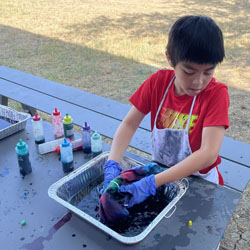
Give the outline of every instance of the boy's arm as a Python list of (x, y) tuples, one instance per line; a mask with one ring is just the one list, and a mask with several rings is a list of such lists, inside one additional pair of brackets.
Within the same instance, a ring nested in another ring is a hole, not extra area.
[(202, 137), (202, 141), (200, 149), (196, 151), (189, 156), (185, 159), (177, 164), (161, 173), (155, 175), (155, 179), (156, 187), (158, 187), (166, 183), (174, 181), (188, 176), (204, 168), (213, 164), (216, 160), (219, 153), (220, 149), (223, 139), (225, 130), (224, 126), (215, 126), (211, 127), (207, 127), (203, 128)]
[(108, 160), (113, 160), (117, 162), (120, 162), (122, 158), (124, 153), (128, 146), (136, 130), (145, 116), (145, 114), (139, 111), (136, 107), (132, 106), (132, 107), (124, 119), (119, 126), (115, 134), (111, 147), (111, 149)]

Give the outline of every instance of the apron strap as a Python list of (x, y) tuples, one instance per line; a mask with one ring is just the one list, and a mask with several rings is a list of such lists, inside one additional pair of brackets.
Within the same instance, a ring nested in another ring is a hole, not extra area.
[(185, 130), (187, 130), (188, 132), (189, 126), (189, 125), (191, 118), (194, 105), (196, 98), (196, 96), (194, 96), (191, 107), (190, 112), (188, 118), (187, 124)]
[(154, 126), (156, 126), (156, 124), (157, 118), (162, 106), (164, 101), (169, 89), (173, 82), (175, 78), (175, 76), (174, 75), (172, 79), (171, 80), (171, 81), (168, 86), (165, 92), (160, 104), (156, 114), (154, 122)]
[(218, 169), (218, 167), (216, 164), (216, 169), (218, 173), (219, 183), (219, 185), (224, 186), (224, 181), (222, 176)]

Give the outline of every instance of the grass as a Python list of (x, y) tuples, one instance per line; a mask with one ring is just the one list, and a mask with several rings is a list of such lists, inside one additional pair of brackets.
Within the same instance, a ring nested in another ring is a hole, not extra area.
[[(45, 0), (41, 1), (31, 0), (0, 0), (0, 65), (4, 65), (48, 79), (62, 83), (123, 102), (128, 104), (128, 98), (146, 78), (159, 68), (168, 67), (164, 53), (167, 40), (167, 35), (172, 23), (180, 16), (190, 14), (211, 16), (221, 28), (224, 34), (226, 54), (226, 61), (216, 69), (216, 78), (220, 81), (228, 84), (231, 102), (229, 116), (231, 125), (226, 135), (238, 140), (250, 143), (250, 83), (250, 34), (249, 30), (250, 16), (250, 0), (223, 0), (219, 1), (211, 0), (177, 0), (173, 1), (145, 0), (94, 0)], [(224, 240), (234, 242), (229, 229), (228, 234)], [(12, 105), (20, 109), (20, 104), (11, 101)], [(44, 118), (50, 120), (49, 115)], [(231, 230), (234, 234), (235, 230)]]
[(226, 53), (226, 59), (223, 64), (218, 67), (215, 75), (217, 79), (228, 84), (230, 92), (231, 104), (229, 113), (232, 127), (226, 132), (228, 136), (250, 143), (250, 135), (248, 136), (250, 109), (248, 100), (250, 93), (250, 34), (249, 30), (250, 12), (250, 4), (248, 0), (224, 0), (220, 1), (190, 0), (163, 1), (153, 0), (149, 1), (141, 0), (134, 1), (100, 0), (93, 1), (73, 0), (62, 1), (58, 0), (42, 1), (29, 0), (15, 1), (1, 0), (0, 5), (0, 64), (9, 66), (48, 79), (59, 82), (97, 94), (127, 103), (129, 97), (147, 77), (159, 68), (168, 67), (164, 54), (168, 32), (173, 22), (180, 16), (187, 14), (197, 14), (208, 15), (214, 18), (224, 33)]

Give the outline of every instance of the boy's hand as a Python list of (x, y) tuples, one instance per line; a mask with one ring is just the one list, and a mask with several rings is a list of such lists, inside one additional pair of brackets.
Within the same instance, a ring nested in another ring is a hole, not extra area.
[(111, 181), (120, 174), (122, 170), (118, 163), (117, 162), (112, 160), (109, 160), (105, 163), (104, 168), (104, 185), (101, 191), (100, 190), (100, 194), (104, 194), (103, 193)]
[(129, 200), (127, 208), (128, 207), (129, 208), (144, 201), (145, 200), (151, 195), (155, 195), (156, 191), (155, 179), (154, 175), (150, 175), (150, 176), (145, 177), (138, 181), (128, 185), (123, 185), (118, 188), (119, 192), (124, 193), (128, 193), (132, 195), (132, 196)]

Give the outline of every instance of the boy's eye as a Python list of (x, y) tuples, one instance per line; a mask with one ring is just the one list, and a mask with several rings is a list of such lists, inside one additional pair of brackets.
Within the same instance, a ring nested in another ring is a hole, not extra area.
[(193, 75), (195, 73), (193, 72), (189, 72), (184, 70), (184, 73), (187, 75)]
[(212, 74), (212, 71), (206, 71), (208, 72), (204, 72), (204, 75), (208, 76)]

